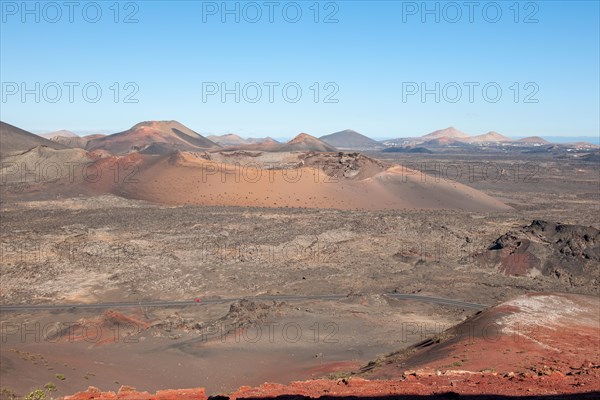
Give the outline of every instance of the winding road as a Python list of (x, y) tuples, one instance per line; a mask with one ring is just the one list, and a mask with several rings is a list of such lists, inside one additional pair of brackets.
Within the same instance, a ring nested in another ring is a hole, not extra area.
[[(245, 299), (257, 301), (286, 301), (290, 302), (297, 301), (315, 300), (326, 301), (337, 301), (351, 297), (347, 295), (292, 295), (288, 296), (280, 295), (275, 296), (260, 296), (252, 297), (195, 299), (179, 301), (163, 301), (119, 302), (97, 303), (65, 304), (28, 304), (0, 305), (0, 312), (4, 312), (56, 310), (94, 309), (128, 308), (133, 307), (179, 307), (197, 305), (231, 303)], [(452, 306), (460, 308), (466, 308), (480, 310), (487, 308), (488, 306), (480, 304), (460, 301), (456, 300), (419, 295), (395, 293), (384, 293), (383, 295), (387, 297), (402, 300), (408, 300)]]

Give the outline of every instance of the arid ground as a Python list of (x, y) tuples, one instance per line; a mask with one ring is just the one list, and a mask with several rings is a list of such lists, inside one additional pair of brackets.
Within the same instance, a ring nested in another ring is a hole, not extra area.
[[(1, 355), (2, 396), (23, 395), (48, 383), (56, 386), (55, 396), (71, 394), (91, 386), (114, 391), (125, 385), (148, 391), (168, 389), (205, 387), (209, 394), (228, 393), (244, 385), (258, 386), (264, 382), (286, 383), (315, 378), (338, 379), (360, 370), (371, 361), (432, 338), (486, 308), (528, 293), (557, 292), (599, 296), (598, 246), (600, 169), (597, 163), (532, 154), (417, 154), (371, 153), (371, 157), (408, 166), (417, 180), (439, 179), (454, 184), (455, 179), (512, 207), (504, 211), (418, 210), (359, 210), (165, 205), (104, 194), (96, 197), (41, 195), (21, 201), (10, 186), (2, 188), (2, 266), (0, 301), (2, 305), (140, 303), (123, 307), (3, 310)], [(452, 299), (466, 304), (440, 304), (427, 298)], [(410, 300), (385, 295), (392, 293), (423, 296)], [(598, 353), (590, 355), (589, 362), (598, 368)], [(150, 302), (186, 302), (182, 304), (154, 305)], [(330, 299), (309, 296), (338, 295)], [(476, 367), (494, 369), (494, 365)]]

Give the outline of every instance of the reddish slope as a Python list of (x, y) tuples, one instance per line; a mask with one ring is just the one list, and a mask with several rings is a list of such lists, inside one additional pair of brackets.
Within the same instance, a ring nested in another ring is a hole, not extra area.
[[(598, 385), (595, 380), (600, 379), (600, 375), (597, 370), (587, 369), (581, 375), (563, 376), (556, 374), (546, 376), (514, 377), (484, 373), (470, 375), (450, 372), (439, 376), (422, 374), (410, 375), (404, 380), (369, 381), (359, 378), (294, 382), (289, 385), (266, 383), (257, 388), (243, 387), (236, 391), (213, 399), (231, 400), (252, 399), (306, 400), (315, 399), (340, 400), (354, 400), (362, 398), (373, 400), (447, 400), (455, 399), (474, 400), (597, 400), (600, 394)], [(66, 400), (209, 400), (203, 389), (166, 390), (151, 394), (147, 392), (138, 392), (130, 388), (122, 388), (118, 393), (110, 392), (103, 392), (91, 386), (87, 391), (65, 397)]]
[[(96, 195), (109, 193), (128, 198), (172, 205), (192, 204), (221, 206), (320, 208), (349, 210), (458, 209), (475, 212), (500, 211), (511, 209), (507, 205), (481, 192), (467, 186), (449, 181), (427, 178), (419, 172), (383, 163), (357, 153), (350, 154), (325, 152), (270, 152), (266, 153), (242, 151), (198, 152), (178, 152), (162, 155), (132, 152), (124, 156), (112, 156), (99, 149), (89, 153), (79, 148), (60, 151), (27, 153), (29, 163), (46, 159), (75, 160), (77, 169), (73, 179), (69, 179), (70, 174), (63, 173), (59, 181), (42, 180), (31, 186), (29, 192), (38, 196), (60, 194), (64, 196), (79, 195)], [(25, 193), (16, 190), (11, 196), (24, 199)], [(13, 179), (20, 179), (19, 173), (8, 171)]]
[[(330, 399), (350, 399), (358, 397), (388, 399), (395, 395), (397, 399), (464, 399), (471, 400), (520, 398), (549, 400), (598, 399), (600, 394), (600, 316), (599, 298), (569, 294), (536, 294), (522, 296), (481, 313), (446, 332), (439, 340), (423, 343), (404, 352), (391, 355), (364, 368), (362, 372), (363, 377), (349, 376), (339, 379), (296, 382), (286, 385), (266, 383), (256, 388), (244, 387), (226, 396), (230, 399), (265, 399), (278, 397), (304, 399), (326, 397)], [(119, 393), (103, 392), (92, 388), (65, 399), (72, 400), (94, 400), (123, 399), (152, 400), (176, 398), (206, 400), (207, 396), (202, 389), (183, 391), (162, 391), (155, 395), (123, 389)], [(363, 376), (384, 380), (365, 380)]]
[(140, 123), (126, 131), (91, 140), (87, 145), (88, 150), (102, 149), (108, 151), (113, 154), (122, 154), (127, 153), (133, 150), (142, 150), (147, 146), (160, 144), (174, 150), (185, 150), (192, 151), (219, 148), (220, 146), (176, 121), (149, 121)]
[[(600, 299), (596, 297), (571, 294), (532, 294), (522, 296), (482, 312), (461, 324), (441, 334), (438, 338), (424, 342), (409, 349), (386, 357), (365, 367), (360, 375), (373, 379), (388, 379), (402, 377), (409, 368), (433, 372), (437, 370), (456, 369), (474, 372), (481, 371), (494, 371), (505, 374), (544, 375), (557, 371), (564, 375), (582, 368), (600, 368)], [(600, 380), (596, 385), (596, 389), (600, 388)]]
[[(236, 154), (232, 154), (230, 159), (207, 159), (210, 155), (183, 152), (160, 157), (139, 155), (136, 167), (135, 182), (120, 182), (109, 189), (115, 194), (130, 198), (175, 205), (189, 204), (268, 207), (293, 207), (380, 210), (391, 209), (462, 209), (470, 211), (499, 211), (511, 208), (483, 193), (462, 184), (441, 180), (437, 182), (431, 179), (424, 182), (420, 174), (399, 166), (390, 167), (360, 159), (360, 155), (341, 155), (337, 153), (271, 153), (257, 154), (248, 165)], [(295, 158), (295, 163), (289, 165), (287, 161)]]

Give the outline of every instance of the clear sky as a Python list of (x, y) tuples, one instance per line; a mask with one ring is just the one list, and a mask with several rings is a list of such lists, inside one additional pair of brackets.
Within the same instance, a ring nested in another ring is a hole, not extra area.
[[(222, 2), (172, 1), (114, 2), (77, 2), (72, 10), (62, 2), (28, 2), (26, 11), (20, 1), (2, 1), (1, 44), (2, 120), (31, 131), (63, 130), (117, 132), (144, 120), (175, 119), (203, 134), (234, 132), (246, 136), (290, 137), (302, 131), (318, 136), (349, 128), (376, 138), (415, 136), (452, 125), (472, 135), (494, 130), (509, 136), (599, 136), (599, 99), (599, 1), (487, 2), (426, 2), (393, 1), (287, 2), (228, 2), (224, 11)], [(222, 98), (222, 88), (231, 91)]]

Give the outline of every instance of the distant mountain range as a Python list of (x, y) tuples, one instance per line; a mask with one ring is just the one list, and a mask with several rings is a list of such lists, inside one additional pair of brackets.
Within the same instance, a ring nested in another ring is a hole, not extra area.
[[(451, 209), (478, 212), (509, 210), (510, 206), (477, 190), (457, 182), (439, 182), (434, 185), (426, 184), (415, 176), (408, 177), (410, 184), (404, 185), (407, 170), (397, 164), (381, 161), (357, 152), (341, 152), (335, 147), (307, 133), (301, 133), (286, 143), (266, 142), (242, 145), (238, 151), (235, 147), (222, 147), (176, 121), (144, 121), (125, 131), (92, 139), (85, 144), (86, 148), (70, 148), (7, 124), (1, 124), (2, 151), (9, 150), (0, 157), (8, 166), (21, 166), (30, 172), (42, 165), (94, 166), (97, 179), (91, 180), (84, 173), (39, 180), (37, 173), (24, 176), (13, 168), (1, 170), (3, 182), (33, 185), (24, 194), (15, 190), (15, 197), (43, 194), (53, 199), (59, 196), (93, 196), (110, 194), (121, 197), (169, 205), (196, 204), (201, 205), (269, 207), (299, 207), (353, 210)], [(252, 163), (253, 175), (244, 179), (223, 179), (239, 166)], [(115, 179), (115, 167), (124, 167), (135, 167), (135, 180)], [(289, 175), (291, 168), (297, 171)]]
[[(550, 143), (578, 143), (585, 142), (596, 145), (600, 145), (600, 135), (598, 136), (546, 136), (545, 139)], [(516, 137), (516, 139), (521, 140), (521, 137)]]
[(500, 146), (531, 147), (547, 146), (553, 143), (566, 143), (579, 149), (591, 149), (596, 148), (600, 139), (575, 137), (560, 137), (544, 138), (537, 136), (513, 139), (494, 131), (479, 135), (472, 136), (452, 126), (434, 131), (420, 137), (408, 137), (378, 141), (351, 129), (347, 129), (317, 138), (307, 134), (301, 134), (290, 141), (281, 143), (271, 137), (257, 138), (244, 138), (234, 133), (218, 135), (203, 136), (176, 121), (150, 121), (140, 123), (126, 131), (110, 135), (95, 135), (80, 137), (71, 131), (65, 130), (47, 133), (40, 136), (66, 146), (83, 148), (87, 150), (102, 149), (118, 154), (126, 153), (135, 149), (149, 153), (161, 154), (174, 150), (205, 150), (222, 148), (263, 151), (295, 151), (293, 149), (314, 151), (363, 150), (380, 150), (392, 147), (439, 149)]
[[(31, 134), (26, 144), (19, 146), (14, 150), (26, 150), (37, 145), (43, 145), (56, 148), (80, 148), (89, 151), (102, 150), (117, 156), (135, 151), (145, 154), (161, 155), (177, 151), (241, 150), (278, 152), (301, 151), (330, 152), (337, 152), (338, 148), (306, 133), (301, 133), (291, 140), (285, 143), (281, 143), (269, 137), (245, 139), (233, 133), (222, 135), (212, 135), (205, 137), (177, 121), (145, 121), (137, 124), (125, 131), (107, 135), (92, 135), (80, 137), (72, 132), (64, 130), (46, 134), (51, 140), (44, 138), (40, 135)], [(20, 128), (5, 125), (10, 128), (2, 129), (11, 132)], [(8, 150), (15, 141), (11, 140), (11, 145), (7, 144)], [(379, 143), (365, 137), (370, 142)], [(26, 137), (22, 135), (21, 140)]]
[[(446, 128), (434, 131), (420, 137), (408, 137), (377, 141), (355, 131), (348, 129), (320, 137), (321, 140), (340, 149), (349, 150), (378, 150), (393, 147), (405, 147), (414, 149), (418, 146), (431, 149), (456, 148), (466, 148), (474, 146), (501, 146), (506, 145), (522, 147), (548, 145), (552, 142), (538, 136), (527, 137), (516, 140), (494, 131), (479, 135), (471, 136), (451, 126)], [(572, 139), (571, 144), (578, 148), (594, 148), (594, 143), (576, 143)]]
[(229, 133), (231, 134), (217, 135), (211, 135), (207, 136), (208, 139), (222, 146), (235, 146), (251, 144), (266, 143), (280, 143), (270, 137), (260, 138), (251, 138), (245, 139), (235, 134)]
[[(516, 146), (521, 147), (550, 145), (552, 142), (541, 137), (535, 136), (513, 139), (494, 131), (479, 135), (471, 136), (453, 127), (449, 127), (418, 137), (406, 137), (379, 141), (386, 147), (406, 147), (423, 146), (427, 148), (431, 148), (483, 146)], [(577, 141), (575, 137), (568, 143), (576, 148), (593, 148), (598, 146), (592, 143)]]

